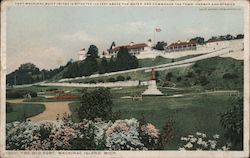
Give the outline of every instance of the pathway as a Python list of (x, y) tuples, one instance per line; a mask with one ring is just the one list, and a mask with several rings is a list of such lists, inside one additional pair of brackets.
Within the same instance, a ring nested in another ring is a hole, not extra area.
[(24, 103), (35, 104), (34, 106), (36, 106), (36, 104), (40, 104), (44, 104), (46, 109), (41, 113), (37, 115), (30, 118), (29, 119), (34, 122), (36, 122), (46, 120), (56, 120), (58, 113), (60, 116), (61, 117), (65, 113), (69, 115), (71, 114), (71, 112), (68, 105), (71, 102), (23, 102), (23, 99), (17, 99), (15, 100), (7, 100), (7, 102), (14, 103)]

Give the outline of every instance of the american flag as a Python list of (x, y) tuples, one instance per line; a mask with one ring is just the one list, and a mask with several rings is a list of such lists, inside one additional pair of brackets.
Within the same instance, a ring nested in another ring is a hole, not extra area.
[(160, 27), (156, 27), (155, 30), (157, 32), (161, 32), (161, 28)]

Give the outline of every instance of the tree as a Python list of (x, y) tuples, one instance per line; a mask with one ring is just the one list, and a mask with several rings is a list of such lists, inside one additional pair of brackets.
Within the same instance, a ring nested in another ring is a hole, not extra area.
[(231, 35), (229, 34), (228, 34), (226, 36), (226, 40), (231, 40), (235, 38)]
[(90, 45), (89, 50), (88, 48), (87, 56), (89, 57), (90, 56), (96, 58), (98, 58), (98, 48), (94, 45)]
[(137, 68), (139, 64), (138, 65), (138, 61), (136, 57), (130, 54), (129, 53), (128, 49), (124, 47), (121, 47), (117, 55), (116, 63), (116, 67), (118, 71), (131, 69), (132, 68)]
[(206, 43), (205, 42), (205, 41), (203, 37), (196, 37), (191, 39), (190, 38), (190, 42), (196, 42), (201, 45)]
[(116, 46), (115, 42), (113, 41), (109, 49), (109, 53), (111, 53), (112, 48)]
[(165, 81), (171, 81), (171, 79), (173, 76), (172, 72), (168, 72), (166, 75), (165, 79), (167, 80)]
[(108, 64), (108, 72), (112, 72), (116, 71), (116, 65), (113, 55), (110, 59), (110, 60)]
[(129, 63), (129, 69), (138, 68), (139, 66), (139, 62), (137, 58), (135, 57), (137, 56), (132, 55), (130, 60), (129, 61), (128, 65)]
[(242, 145), (243, 141), (243, 97), (241, 96), (237, 96), (235, 97), (234, 97), (230, 100), (231, 104), (231, 105), (227, 110), (226, 112), (222, 113), (220, 113), (220, 122), (224, 129), (225, 129), (225, 134), (223, 135), (233, 143), (233, 146), (237, 146), (237, 144), (240, 144), (242, 148), (243, 144)]
[(129, 65), (128, 62), (130, 59), (130, 55), (128, 49), (124, 47), (121, 47), (117, 55), (116, 66), (118, 71), (122, 70), (126, 70), (129, 69)]
[(108, 72), (108, 63), (105, 57), (103, 57), (100, 64), (98, 72), (100, 73), (98, 74), (103, 74)]
[(163, 41), (160, 42), (159, 40), (154, 48), (153, 46), (154, 49), (159, 50), (164, 50), (164, 47), (168, 46), (167, 45), (167, 43)]
[(120, 76), (120, 75), (116, 77), (116, 81), (125, 81), (125, 77), (124, 76)]
[(98, 63), (95, 57), (93, 56), (89, 56), (85, 59), (84, 64), (84, 68), (83, 75), (85, 76), (89, 76), (96, 72), (97, 72), (98, 68)]
[(81, 97), (81, 104), (78, 110), (77, 111), (79, 117), (82, 121), (84, 119), (93, 120), (97, 118), (101, 118), (105, 120), (108, 120), (112, 118), (112, 109), (113, 103), (111, 99), (111, 94), (108, 88), (99, 88), (92, 91), (88, 91), (86, 90), (84, 91)]
[(244, 34), (239, 34), (234, 38), (237, 39), (243, 39), (244, 38)]

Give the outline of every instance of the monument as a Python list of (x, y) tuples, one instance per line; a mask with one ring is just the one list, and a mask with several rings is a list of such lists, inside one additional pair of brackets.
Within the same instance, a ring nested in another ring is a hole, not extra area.
[(141, 94), (144, 95), (156, 95), (154, 96), (159, 95), (163, 95), (163, 93), (157, 88), (156, 81), (156, 77), (154, 69), (152, 69), (151, 73), (151, 77), (149, 81), (148, 82), (148, 89), (147, 89)]

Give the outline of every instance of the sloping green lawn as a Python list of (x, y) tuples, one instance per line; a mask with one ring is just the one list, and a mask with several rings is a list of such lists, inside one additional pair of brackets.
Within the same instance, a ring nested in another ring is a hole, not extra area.
[[(197, 131), (205, 133), (211, 136), (215, 134), (219, 134), (224, 145), (226, 142), (223, 137), (223, 129), (219, 122), (219, 113), (225, 111), (230, 104), (229, 97), (230, 99), (230, 93), (224, 92), (226, 93), (196, 94), (191, 94), (187, 96), (172, 98), (168, 96), (160, 96), (156, 97), (152, 96), (148, 97), (143, 97), (143, 101), (132, 101), (132, 99), (121, 99), (120, 97), (121, 95), (116, 94), (113, 99), (114, 104), (113, 111), (121, 111), (121, 119), (130, 118), (135, 118), (140, 119), (144, 114), (146, 121), (151, 123), (157, 126), (161, 131), (166, 123), (170, 119), (174, 121), (173, 130), (173, 138), (165, 145), (165, 149), (170, 150), (176, 150), (181, 142), (180, 140), (181, 136), (185, 136), (189, 134), (195, 134)], [(70, 104), (70, 110), (73, 112), (73, 120), (78, 121), (77, 114), (73, 111), (79, 106), (79, 102)], [(131, 93), (127, 90), (127, 96)], [(135, 91), (140, 91), (140, 89), (135, 89)], [(124, 92), (124, 97), (126, 94)]]
[(10, 104), (6, 106), (12, 106), (13, 110), (12, 112), (6, 113), (6, 121), (7, 123), (15, 121), (22, 121), (26, 118), (28, 118), (37, 115), (41, 113), (45, 110), (45, 106), (42, 104), (31, 104), (21, 103), (23, 104), (10, 103)]

